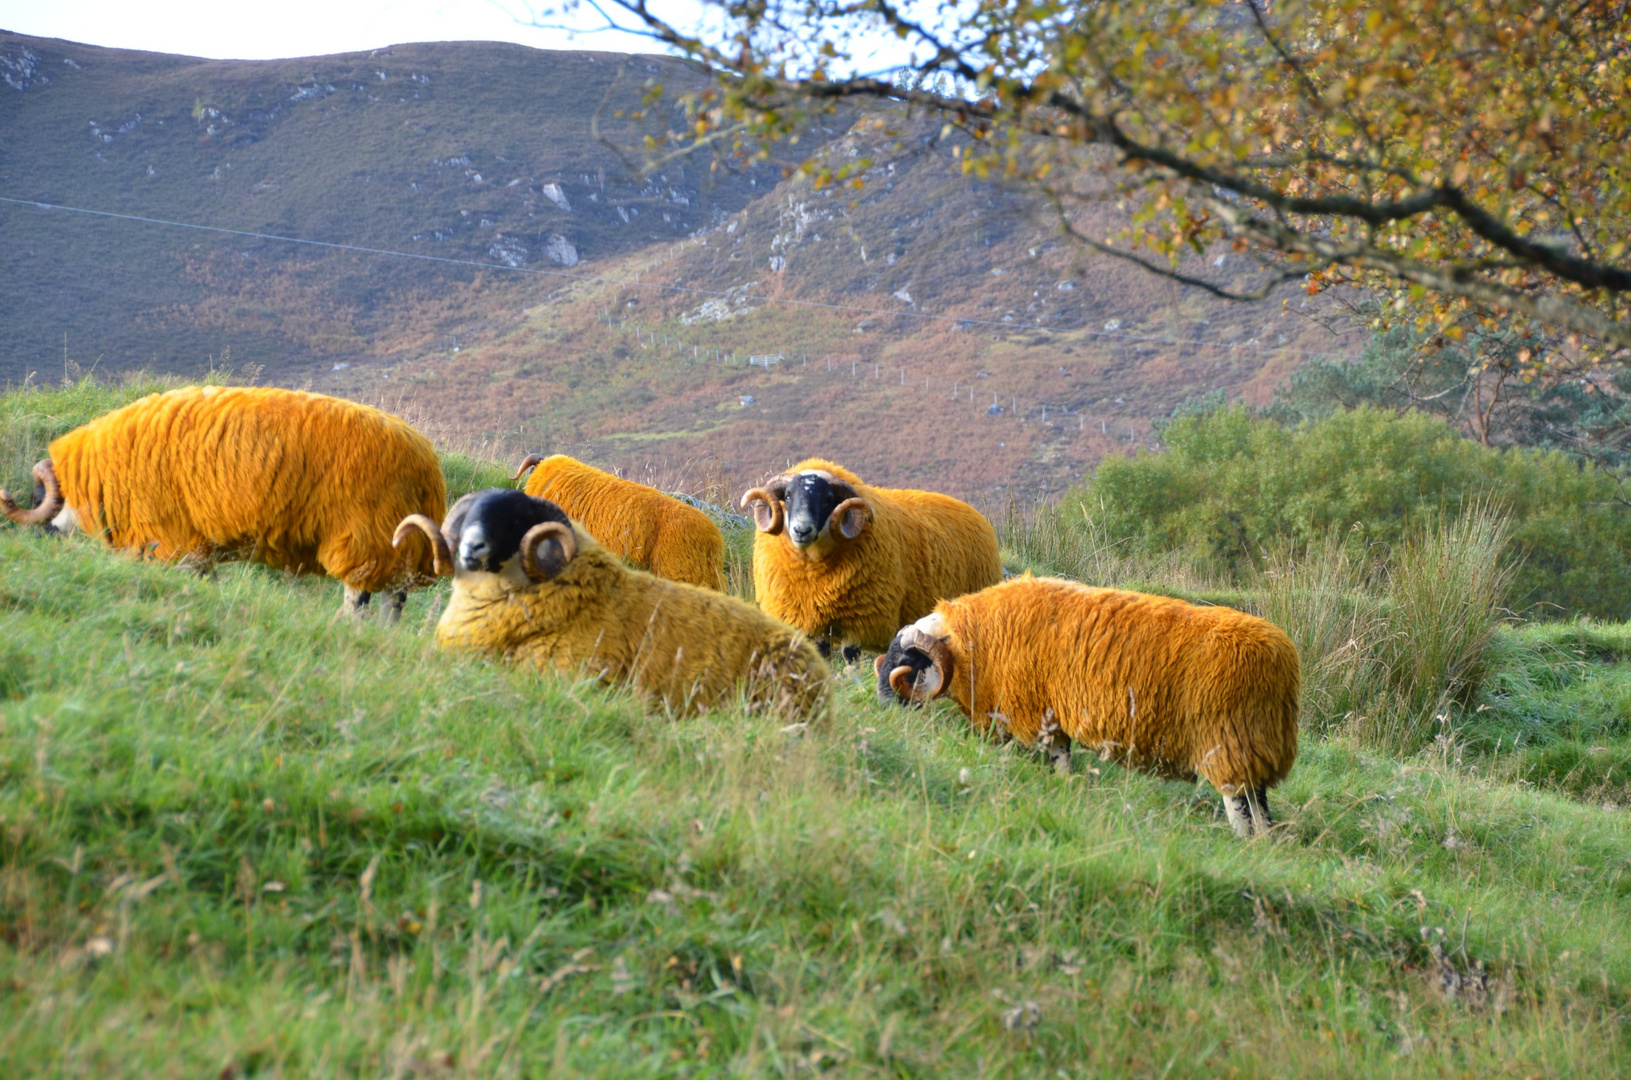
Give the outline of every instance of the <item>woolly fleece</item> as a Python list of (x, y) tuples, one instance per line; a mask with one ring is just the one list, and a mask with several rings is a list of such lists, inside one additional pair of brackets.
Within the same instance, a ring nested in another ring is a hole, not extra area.
[(823, 470), (852, 485), (871, 507), (873, 517), (857, 539), (825, 538), (800, 553), (785, 533), (756, 535), (753, 560), (756, 593), (761, 609), (815, 637), (829, 637), (874, 650), (886, 649), (897, 630), (929, 613), (938, 601), (976, 591), (1003, 579), (995, 527), (980, 513), (962, 501), (935, 492), (871, 487), (845, 468), (816, 457), (797, 464), (789, 473)]
[(1202, 775), (1225, 795), (1283, 780), (1296, 760), (1301, 670), (1296, 648), (1284, 632), (1268, 621), (1225, 607), (1198, 606), (1174, 599), (1027, 575), (937, 606), (955, 663), (946, 691), (981, 731), (998, 723), (1022, 743), (1035, 744), (1047, 711), (1071, 739), (1163, 777), (1188, 781)]
[(551, 455), (534, 468), (523, 490), (528, 494), (554, 502), (589, 531), (602, 545), (635, 567), (664, 578), (723, 592), (725, 587), (723, 576), (724, 538), (719, 528), (702, 512), (648, 486), (623, 479), (564, 455)]
[(214, 557), (237, 552), (271, 566), (304, 573), (323, 572), (361, 591), (380, 591), (432, 570), (432, 551), (422, 536), (399, 552), (390, 545), (394, 527), (406, 515), (420, 512), (439, 522), (446, 507), (445, 481), (432, 444), (406, 422), (369, 407), (321, 395), (273, 388), (207, 386), (182, 388), (145, 397), (57, 438), (48, 448), (59, 484), (82, 529), (119, 548), (154, 549), (157, 558)]
[(637, 689), (678, 715), (707, 710), (743, 695), (751, 706), (796, 721), (824, 715), (829, 672), (814, 645), (804, 636), (734, 597), (628, 568), (576, 522), (577, 554), (554, 579), (532, 583), (512, 565), (502, 574), (457, 570), (449, 603), (438, 624), (436, 638), (442, 647), (495, 653), (546, 670), (588, 674), (613, 684), (631, 680)]

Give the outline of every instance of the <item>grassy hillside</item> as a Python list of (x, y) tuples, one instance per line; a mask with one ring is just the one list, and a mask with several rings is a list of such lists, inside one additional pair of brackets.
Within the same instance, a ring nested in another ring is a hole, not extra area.
[(678, 722), (590, 684), (436, 652), (429, 637), (441, 590), (416, 594), (398, 627), (337, 620), (338, 585), (233, 564), (208, 577), (4, 526), (0, 546), (0, 1074), (83, 1076), (672, 1076), (676, 1075), (1607, 1076), (1626, 1070), (1625, 989), (1631, 979), (1631, 883), (1626, 873), (1631, 630), (1585, 623), (1499, 632), (1479, 695), (1427, 751), (1400, 758), (1366, 746), (1330, 715), (1310, 714), (1297, 767), (1273, 798), (1284, 826), (1273, 840), (1237, 842), (1209, 789), (1148, 779), (1078, 751), (1072, 777), (1056, 776), (1026, 751), (977, 739), (954, 711), (884, 709), (873, 700), (867, 663), (839, 672), (829, 721), (800, 733), (733, 710)]

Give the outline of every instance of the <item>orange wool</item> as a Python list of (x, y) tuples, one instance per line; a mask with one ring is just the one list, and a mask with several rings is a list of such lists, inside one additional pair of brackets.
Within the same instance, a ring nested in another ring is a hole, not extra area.
[(459, 570), (436, 634), (439, 647), (492, 652), (546, 671), (591, 675), (610, 683), (631, 682), (640, 693), (681, 714), (721, 707), (737, 700), (792, 721), (818, 719), (826, 713), (829, 671), (811, 641), (735, 597), (630, 569), (592, 538), (580, 523), (576, 526), (577, 554), (554, 579), (535, 583), (517, 572), (498, 574)]
[(524, 489), (527, 494), (552, 501), (581, 524), (605, 547), (637, 569), (647, 570), (661, 577), (723, 592), (724, 538), (719, 528), (704, 513), (653, 488), (618, 477), (564, 455), (553, 455), (543, 460), (529, 476)]
[(826, 460), (811, 458), (789, 471), (823, 470), (852, 485), (871, 507), (872, 519), (855, 540), (826, 539), (800, 553), (786, 534), (757, 533), (754, 550), (755, 591), (762, 610), (817, 638), (826, 637), (876, 650), (886, 649), (897, 630), (929, 613), (937, 602), (984, 588), (1002, 579), (1002, 568), (994, 528), (984, 516), (960, 500), (935, 492), (871, 487), (847, 470)]
[(359, 404), (315, 394), (271, 388), (206, 386), (184, 388), (148, 396), (55, 439), (48, 450), (64, 497), (82, 529), (119, 548), (154, 549), (156, 557), (244, 555), (264, 564), (303, 573), (325, 573), (363, 591), (380, 591), (432, 570), (432, 552), (422, 536), (398, 553), (390, 542), (397, 523), (407, 514), (422, 513), (439, 522), (446, 508), (445, 483), (431, 443), (404, 421)]
[(1035, 743), (1047, 713), (1072, 740), (1164, 777), (1187, 780), (1202, 775), (1226, 795), (1260, 784), (1272, 787), (1287, 775), (1296, 759), (1301, 668), (1295, 647), (1282, 630), (1265, 620), (1229, 608), (1193, 605), (1174, 599), (1027, 575), (938, 606), (955, 664), (946, 691), (981, 731), (998, 724), (1025, 744)]

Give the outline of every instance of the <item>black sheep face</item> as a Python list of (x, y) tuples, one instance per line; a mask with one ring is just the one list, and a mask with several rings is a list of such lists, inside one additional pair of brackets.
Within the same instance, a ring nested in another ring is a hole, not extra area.
[(785, 499), (785, 530), (789, 540), (795, 548), (802, 550), (822, 539), (828, 532), (832, 513), (843, 499), (852, 497), (853, 493), (841, 491), (825, 477), (816, 473), (809, 472), (798, 474), (788, 484)]
[(884, 654), (877, 659), (875, 666), (877, 677), (877, 697), (881, 704), (907, 704), (906, 700), (901, 698), (891, 686), (890, 675), (897, 667), (906, 666), (913, 670), (912, 682), (916, 683), (919, 676), (932, 666), (932, 659), (919, 648), (904, 646), (902, 638), (915, 627), (908, 627), (897, 634)]
[(458, 570), (498, 574), (517, 561), (522, 538), (533, 526), (546, 522), (569, 524), (568, 516), (555, 503), (511, 489), (494, 488), (464, 496), (451, 510), (442, 527)]

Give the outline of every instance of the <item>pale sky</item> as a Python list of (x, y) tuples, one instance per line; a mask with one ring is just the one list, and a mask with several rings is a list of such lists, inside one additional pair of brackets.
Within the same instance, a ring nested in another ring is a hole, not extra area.
[[(0, 0), (0, 29), (109, 47), (175, 53), (221, 59), (266, 59), (352, 52), (407, 42), (458, 40), (497, 40), (550, 49), (590, 49), (620, 52), (665, 52), (648, 38), (614, 33), (577, 33), (528, 25), (549, 0), (395, 0), (281, 0), (275, 3), (222, 2), (209, 0)], [(691, 0), (676, 0), (662, 7), (676, 18), (698, 7)], [(572, 21), (583, 28), (594, 25), (593, 11), (586, 9)]]

